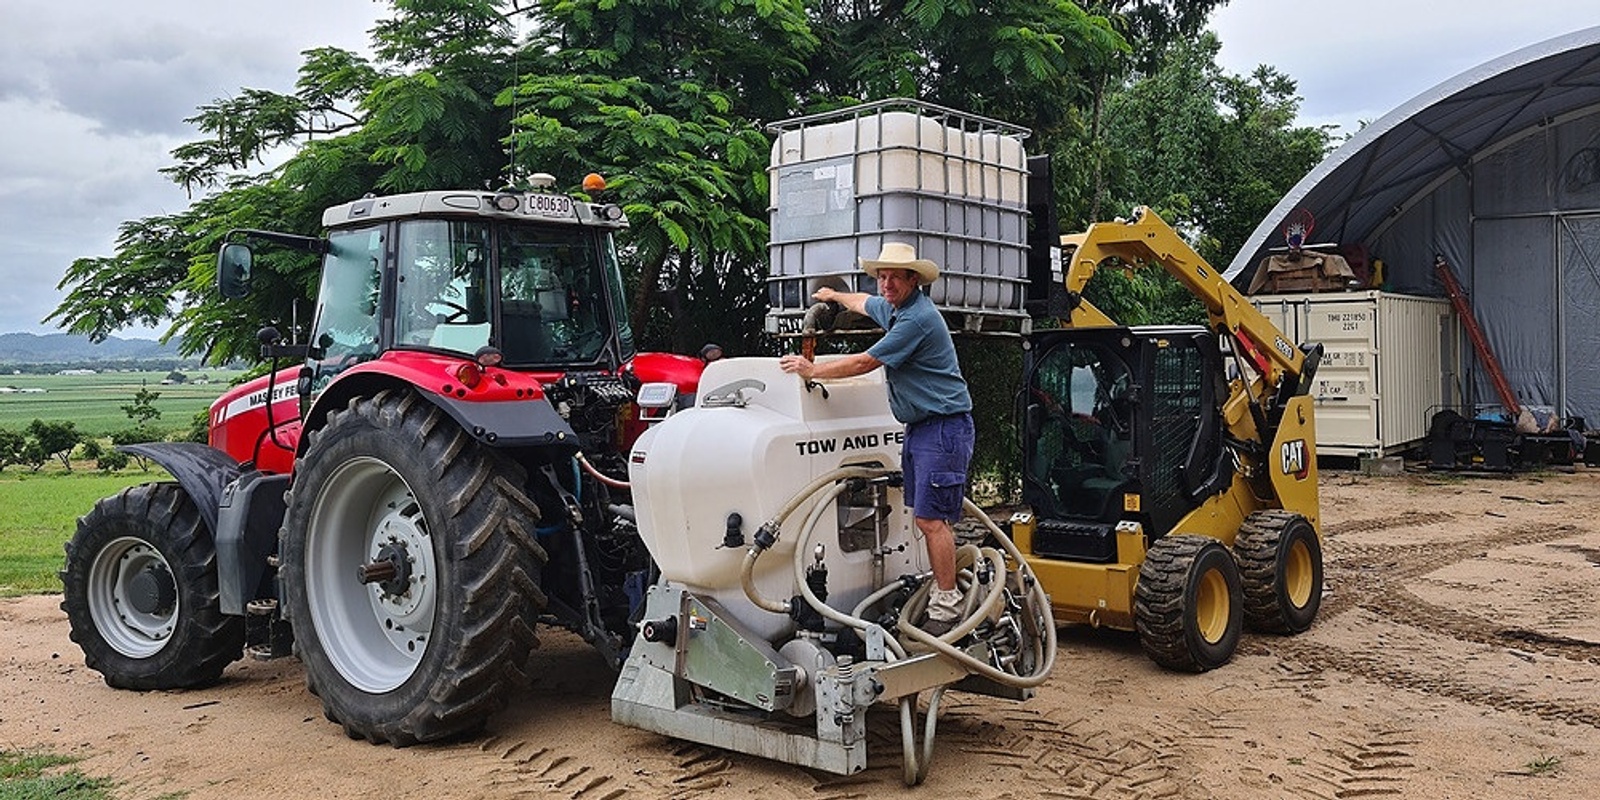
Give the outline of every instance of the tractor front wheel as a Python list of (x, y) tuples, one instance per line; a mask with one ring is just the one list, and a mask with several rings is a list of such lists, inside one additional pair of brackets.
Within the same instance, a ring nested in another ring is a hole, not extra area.
[(154, 483), (131, 487), (97, 502), (90, 512), (78, 520), (76, 533), (66, 546), (61, 609), (69, 616), (70, 636), (83, 649), (87, 666), (102, 673), (106, 684), (116, 688), (139, 690), (192, 688), (216, 682), (227, 665), (243, 655), (244, 618), (221, 614), (214, 545), (191, 498), (176, 483)]
[(524, 468), (472, 439), (436, 407), (409, 390), (358, 399), (328, 417), (298, 462), (282, 537), (281, 575), (287, 607), (310, 690), (322, 699), (326, 717), (341, 724), (350, 737), (403, 746), (477, 730), (520, 682), (535, 639), (533, 626), (545, 600), (537, 581), (547, 556), (533, 536), (539, 513), (524, 491)]
[(1310, 627), (1320, 607), (1324, 576), (1321, 544), (1315, 529), (1305, 517), (1287, 510), (1259, 511), (1249, 516), (1241, 527), (1234, 546), (1242, 574), (1245, 621), (1256, 631), (1288, 634), (1300, 633)]
[(1172, 669), (1201, 673), (1229, 662), (1236, 648), (1242, 628), (1241, 579), (1232, 554), (1218, 540), (1198, 535), (1168, 535), (1158, 540), (1146, 554), (1135, 589), (1135, 624), (1143, 650), (1159, 665)]

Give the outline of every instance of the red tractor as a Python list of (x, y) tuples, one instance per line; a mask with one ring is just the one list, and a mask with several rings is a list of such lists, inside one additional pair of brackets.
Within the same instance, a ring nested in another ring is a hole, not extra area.
[[(538, 623), (580, 633), (615, 666), (624, 655), (655, 567), (638, 536), (627, 483), (626, 453), (650, 420), (694, 402), (703, 360), (635, 351), (612, 234), (625, 225), (621, 209), (547, 191), (466, 191), (367, 197), (326, 211), (323, 239), (262, 231), (237, 231), (219, 254), (219, 287), (226, 298), (249, 291), (253, 243), (299, 248), (322, 255), (321, 283), (308, 344), (286, 344), (273, 328), (262, 330), (263, 354), (275, 360), (271, 372), (220, 397), (210, 408), (210, 444), (150, 443), (124, 448), (162, 464), (175, 480), (141, 485), (97, 502), (66, 547), (63, 606), (88, 663), (114, 688), (169, 689), (209, 684), (246, 651), (259, 658), (298, 654), (327, 715), (354, 737), (405, 745), (478, 729), (523, 678)], [(303, 362), (280, 371), (283, 357)]]

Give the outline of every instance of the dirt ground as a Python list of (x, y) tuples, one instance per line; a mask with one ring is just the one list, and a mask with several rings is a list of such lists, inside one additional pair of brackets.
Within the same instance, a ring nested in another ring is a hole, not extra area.
[(259, 798), (557, 797), (587, 800), (633, 797), (850, 798), (914, 792), (925, 797), (1010, 798), (1516, 798), (1593, 796), (1600, 774), (1600, 470), (1475, 479), (1414, 473), (1382, 479), (1342, 471), (1322, 474), (1328, 588), (1317, 623), (1293, 639), (1247, 634), (1233, 664), (1200, 676), (1162, 672), (1143, 656), (1131, 635), (1064, 628), (1063, 653), (1049, 682), (1025, 704), (952, 693), (941, 716), (931, 776), (921, 789), (902, 786), (898, 729), (890, 706), (874, 712), (870, 767), (860, 775), (841, 778), (614, 725), (609, 718), (610, 676), (595, 653), (575, 637), (547, 631), (531, 672), (541, 676), (474, 740), (397, 750), (350, 740), (324, 718), (293, 660), (235, 663), (219, 686), (199, 691), (134, 693), (111, 690), (83, 664), (55, 596), (0, 601), (0, 749), (43, 747), (85, 757), (84, 771), (120, 780), (124, 797)]

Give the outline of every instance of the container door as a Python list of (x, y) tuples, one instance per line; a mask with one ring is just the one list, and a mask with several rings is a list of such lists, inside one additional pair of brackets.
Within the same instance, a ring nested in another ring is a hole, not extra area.
[(1375, 303), (1368, 299), (1353, 298), (1348, 300), (1318, 301), (1308, 305), (1304, 340), (1323, 343), (1325, 351), (1312, 394), (1316, 404), (1316, 427), (1319, 452), (1331, 455), (1357, 455), (1381, 450), (1377, 426), (1378, 400), (1376, 375), (1377, 363), (1377, 319)]

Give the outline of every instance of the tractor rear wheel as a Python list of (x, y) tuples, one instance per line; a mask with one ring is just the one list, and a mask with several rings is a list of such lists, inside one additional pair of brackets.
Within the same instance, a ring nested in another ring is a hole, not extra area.
[(548, 556), (533, 537), (539, 511), (524, 491), (525, 469), (501, 454), (476, 442), (444, 413), (411, 390), (352, 400), (347, 408), (330, 413), (326, 426), (314, 433), (296, 468), (282, 539), (281, 575), (287, 608), (310, 690), (322, 700), (326, 716), (353, 737), (402, 746), (474, 731), (503, 706), (510, 691), (525, 680), (523, 669), (536, 640), (533, 626), (546, 601), (537, 581)]
[(1168, 535), (1156, 541), (1146, 554), (1135, 589), (1135, 624), (1143, 650), (1158, 664), (1171, 669), (1200, 672), (1219, 667), (1231, 659), (1240, 637), (1242, 619), (1240, 577), (1232, 554), (1218, 540), (1198, 535)]
[(90, 512), (78, 520), (76, 533), (66, 546), (61, 609), (69, 616), (70, 636), (83, 649), (87, 666), (101, 672), (107, 684), (116, 688), (140, 690), (190, 688), (215, 683), (227, 665), (243, 655), (244, 618), (221, 614), (214, 545), (191, 498), (176, 483), (153, 483), (133, 487), (99, 501)]
[(1242, 576), (1245, 620), (1253, 629), (1265, 632), (1292, 634), (1304, 631), (1311, 625), (1320, 607), (1324, 575), (1321, 545), (1315, 529), (1305, 517), (1288, 510), (1259, 511), (1249, 516), (1241, 527), (1234, 545)]

